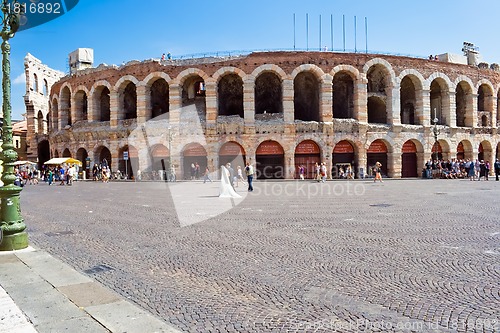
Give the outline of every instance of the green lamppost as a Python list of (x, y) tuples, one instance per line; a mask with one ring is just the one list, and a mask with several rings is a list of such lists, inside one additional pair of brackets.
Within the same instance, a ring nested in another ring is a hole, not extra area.
[(20, 15), (10, 10), (12, 8), (8, 0), (2, 0), (2, 25), (1, 36), (3, 41), (1, 45), (2, 55), (2, 87), (3, 103), (2, 108), (3, 114), (2, 137), (3, 142), (1, 146), (2, 150), (0, 156), (3, 163), (3, 173), (1, 179), (4, 184), (0, 189), (1, 206), (0, 219), (0, 227), (3, 232), (3, 239), (0, 244), (0, 251), (6, 251), (22, 249), (28, 247), (28, 236), (25, 230), (26, 226), (21, 215), (20, 204), (20, 196), (21, 188), (15, 185), (14, 163), (17, 159), (17, 154), (14, 149), (11, 116), (11, 92), (10, 69), (10, 48), (9, 39), (13, 37), (19, 27), (19, 23)]

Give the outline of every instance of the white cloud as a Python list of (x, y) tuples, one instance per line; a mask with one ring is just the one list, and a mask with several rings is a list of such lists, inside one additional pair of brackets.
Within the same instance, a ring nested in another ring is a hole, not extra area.
[(26, 78), (25, 73), (21, 73), (20, 75), (15, 78), (12, 82), (12, 83), (17, 85), (18, 84), (23, 84), (23, 86), (26, 82)]

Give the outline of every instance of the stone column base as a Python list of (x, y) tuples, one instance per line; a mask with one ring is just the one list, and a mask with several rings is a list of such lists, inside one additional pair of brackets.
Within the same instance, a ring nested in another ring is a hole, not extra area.
[(17, 233), (10, 235), (4, 235), (2, 241), (0, 245), (0, 251), (7, 251), (18, 250), (23, 249), (28, 247), (28, 234), (24, 231), (22, 232)]

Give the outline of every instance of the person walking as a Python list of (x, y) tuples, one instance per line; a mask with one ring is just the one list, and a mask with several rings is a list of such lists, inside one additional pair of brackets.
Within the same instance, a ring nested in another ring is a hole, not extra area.
[(241, 166), (237, 166), (237, 170), (236, 183), (236, 187), (238, 187), (239, 183), (240, 180), (243, 184), (244, 182), (243, 172)]
[(205, 182), (210, 181), (212, 184), (212, 180), (211, 180), (209, 175), (210, 173), (208, 166), (207, 165), (204, 175), (204, 179), (203, 183), (207, 183)]
[(382, 164), (380, 162), (376, 162), (375, 167), (375, 175), (374, 182), (377, 182), (375, 181), (380, 180), (380, 182), (384, 182), (382, 180), (381, 172), (381, 168)]
[(248, 190), (249, 192), (253, 192), (253, 182), (254, 170), (252, 166), (248, 161), (246, 164), (245, 171), (247, 178), (248, 186)]
[(498, 158), (494, 164), (494, 167), (496, 179), (496, 181), (499, 181), (500, 171), (500, 161)]

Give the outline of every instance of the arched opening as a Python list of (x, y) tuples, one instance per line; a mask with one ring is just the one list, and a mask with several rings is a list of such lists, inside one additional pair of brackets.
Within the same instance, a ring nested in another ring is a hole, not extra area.
[(368, 122), (371, 123), (375, 123), (386, 124), (387, 122), (387, 115), (385, 101), (380, 98), (381, 97), (376, 96), (372, 96), (368, 98)]
[(256, 151), (256, 173), (257, 179), (283, 179), (285, 175), (284, 160), (284, 151), (282, 147), (278, 142), (269, 140), (261, 143), (258, 147)]
[(387, 124), (387, 112), (386, 105), (387, 95), (386, 91), (390, 86), (389, 79), (389, 75), (386, 68), (381, 65), (374, 65), (368, 70), (367, 75), (368, 82), (367, 86), (368, 98), (367, 102), (368, 106), (368, 123), (378, 123)]
[(59, 156), (59, 152), (56, 150), (55, 149), (53, 156), (54, 158), (58, 158)]
[(112, 159), (110, 150), (106, 147), (104, 146), (100, 146), (96, 151), (95, 155), (97, 158), (95, 162), (96, 164), (110, 166), (111, 168)]
[(51, 117), (52, 125), (52, 129), (56, 131), (59, 129), (58, 124), (59, 118), (58, 101), (55, 99), (54, 99), (51, 104), (51, 111), (52, 119)]
[(47, 96), (49, 91), (48, 88), (48, 84), (46, 80), (44, 78), (43, 83), (44, 81), (43, 90), (43, 95)]
[(242, 146), (236, 142), (231, 141), (223, 144), (219, 151), (219, 166), (225, 165), (230, 162), (235, 171), (237, 167), (240, 166), (244, 168), (246, 164), (246, 155), (244, 150)]
[(70, 151), (67, 147), (63, 152), (63, 153), (62, 157), (66, 157), (71, 158), (72, 156)]
[(110, 121), (110, 90), (105, 86), (99, 86), (94, 90), (94, 95), (95, 119), (102, 122), (106, 121)]
[(482, 115), (481, 120), (481, 126), (483, 127), (487, 127), (489, 126), (488, 121), (488, 117), (486, 115)]
[(446, 84), (443, 79), (434, 79), (431, 84), (430, 89), (431, 119), (431, 123), (434, 123), (434, 119), (437, 119), (437, 125), (446, 125), (446, 120), (444, 116), (444, 110), (443, 112), (444, 107), (449, 101), (446, 100)]
[(37, 147), (38, 161), (38, 170), (42, 170), (44, 163), (50, 159), (50, 145), (48, 140), (44, 140), (40, 142), (39, 142)]
[(306, 121), (320, 121), (320, 116), (319, 104), (320, 96), (320, 82), (312, 72), (301, 72), (294, 78), (294, 114), (295, 120)]
[(45, 121), (44, 130), (44, 134), (48, 134), (48, 133), (51, 129), (50, 121), (51, 117), (50, 111), (46, 114)]
[(282, 83), (280, 78), (275, 73), (271, 72), (264, 72), (257, 77), (255, 81), (255, 114), (279, 113), (283, 113), (282, 94)]
[(387, 172), (388, 168), (387, 161), (388, 161), (387, 156), (388, 149), (383, 140), (377, 139), (371, 143), (367, 151), (367, 165), (369, 170), (372, 171), (377, 162), (379, 162), (382, 164), (381, 168), (381, 172), (383, 176), (387, 176)]
[(342, 140), (336, 144), (333, 150), (332, 157), (332, 177), (337, 178), (341, 175), (340, 168), (345, 172), (349, 165), (356, 178), (358, 172), (354, 146), (347, 140)]
[(223, 76), (220, 80), (218, 84), (218, 116), (230, 116), (237, 115), (244, 119), (243, 96), (243, 82), (240, 76), (233, 74), (228, 74)]
[(152, 166), (152, 170), (162, 175), (161, 177), (162, 181), (164, 179), (165, 173), (169, 169), (170, 157), (169, 151), (167, 147), (161, 144), (156, 144), (151, 148)]
[(493, 161), (494, 163), (493, 156), (493, 152), (491, 144), (489, 141), (483, 140), (480, 144), (478, 150), (478, 158), (480, 161), (489, 162), (490, 164), (490, 169), (492, 169), (491, 165)]
[(471, 107), (472, 109), (471, 96), (472, 92), (470, 86), (466, 82), (462, 81), (457, 85), (456, 92), (456, 126), (459, 127), (467, 127), (465, 126), (471, 127), (472, 123), (472, 112)]
[(164, 79), (160, 78), (155, 81), (151, 86), (150, 91), (150, 97), (151, 118), (154, 118), (160, 116), (169, 112), (169, 85)]
[(312, 140), (304, 140), (297, 145), (295, 149), (295, 177), (297, 180), (300, 176), (299, 173), (299, 169), (301, 166), (305, 169), (304, 173), (304, 177), (312, 180), (315, 176), (315, 165), (321, 163), (321, 159), (320, 148), (317, 143)]
[(38, 83), (38, 78), (36, 73), (33, 73), (33, 91), (35, 92), (39, 92)]
[(207, 166), (207, 153), (205, 149), (201, 144), (197, 143), (191, 143), (184, 147), (183, 154), (183, 171), (184, 179), (198, 179), (202, 175), (205, 170)]
[[(206, 118), (206, 89), (204, 80), (198, 75), (192, 75), (185, 79), (182, 85), (182, 107), (193, 105), (195, 105), (197, 116), (196, 121), (204, 122)], [(193, 115), (188, 110), (184, 110), (181, 113), (181, 123), (190, 122), (190, 120)]]
[(409, 140), (403, 144), (402, 151), (402, 178), (409, 178), (418, 177), (417, 158), (417, 148), (414, 142)]
[[(90, 159), (87, 160), (88, 156), (88, 154), (87, 150), (83, 148), (79, 148), (77, 151), (76, 155), (76, 159), (80, 161), (81, 161), (82, 165), (81, 169), (78, 171), (81, 172), (81, 176), (78, 177), (82, 177), (84, 179), (88, 179), (90, 176)], [(78, 166), (75, 167), (79, 168)]]
[(486, 84), (481, 84), (478, 90), (478, 101), (477, 99), (478, 106), (477, 111), (480, 112), (487, 112), (490, 114), (492, 113), (494, 105), (494, 101), (493, 92), (491, 88)]
[(413, 125), (417, 124), (416, 119), (415, 113), (416, 105), (416, 91), (415, 86), (412, 80), (409, 76), (405, 76), (401, 82), (400, 87), (400, 115), (402, 124), (409, 124)]
[(433, 160), (443, 160), (443, 150), (441, 145), (439, 142), (435, 142), (431, 150), (431, 155)]
[[(119, 150), (118, 165), (118, 169), (125, 179), (134, 179), (134, 167), (136, 167), (134, 161), (138, 159), (138, 152), (135, 147), (126, 145)], [(137, 167), (136, 170), (137, 172)]]
[(61, 91), (60, 104), (61, 129), (65, 129), (63, 128), (68, 125), (70, 126), (72, 125), (71, 110), (71, 94), (69, 89), (66, 85)]
[(76, 106), (75, 122), (80, 121), (88, 120), (88, 107), (87, 94), (83, 91), (81, 90), (75, 93), (75, 108)]
[(457, 154), (456, 156), (457, 160), (464, 160), (465, 158), (465, 151), (464, 147), (463, 142), (460, 142), (457, 146)]
[(354, 82), (350, 74), (342, 71), (335, 74), (333, 78), (333, 117), (341, 119), (354, 118)]
[(136, 87), (133, 82), (129, 82), (125, 87), (121, 93), (120, 104), (120, 108), (123, 113), (123, 119), (137, 119), (137, 96)]
[(39, 110), (37, 116), (37, 133), (40, 134), (44, 134), (44, 119), (43, 114), (41, 110)]

